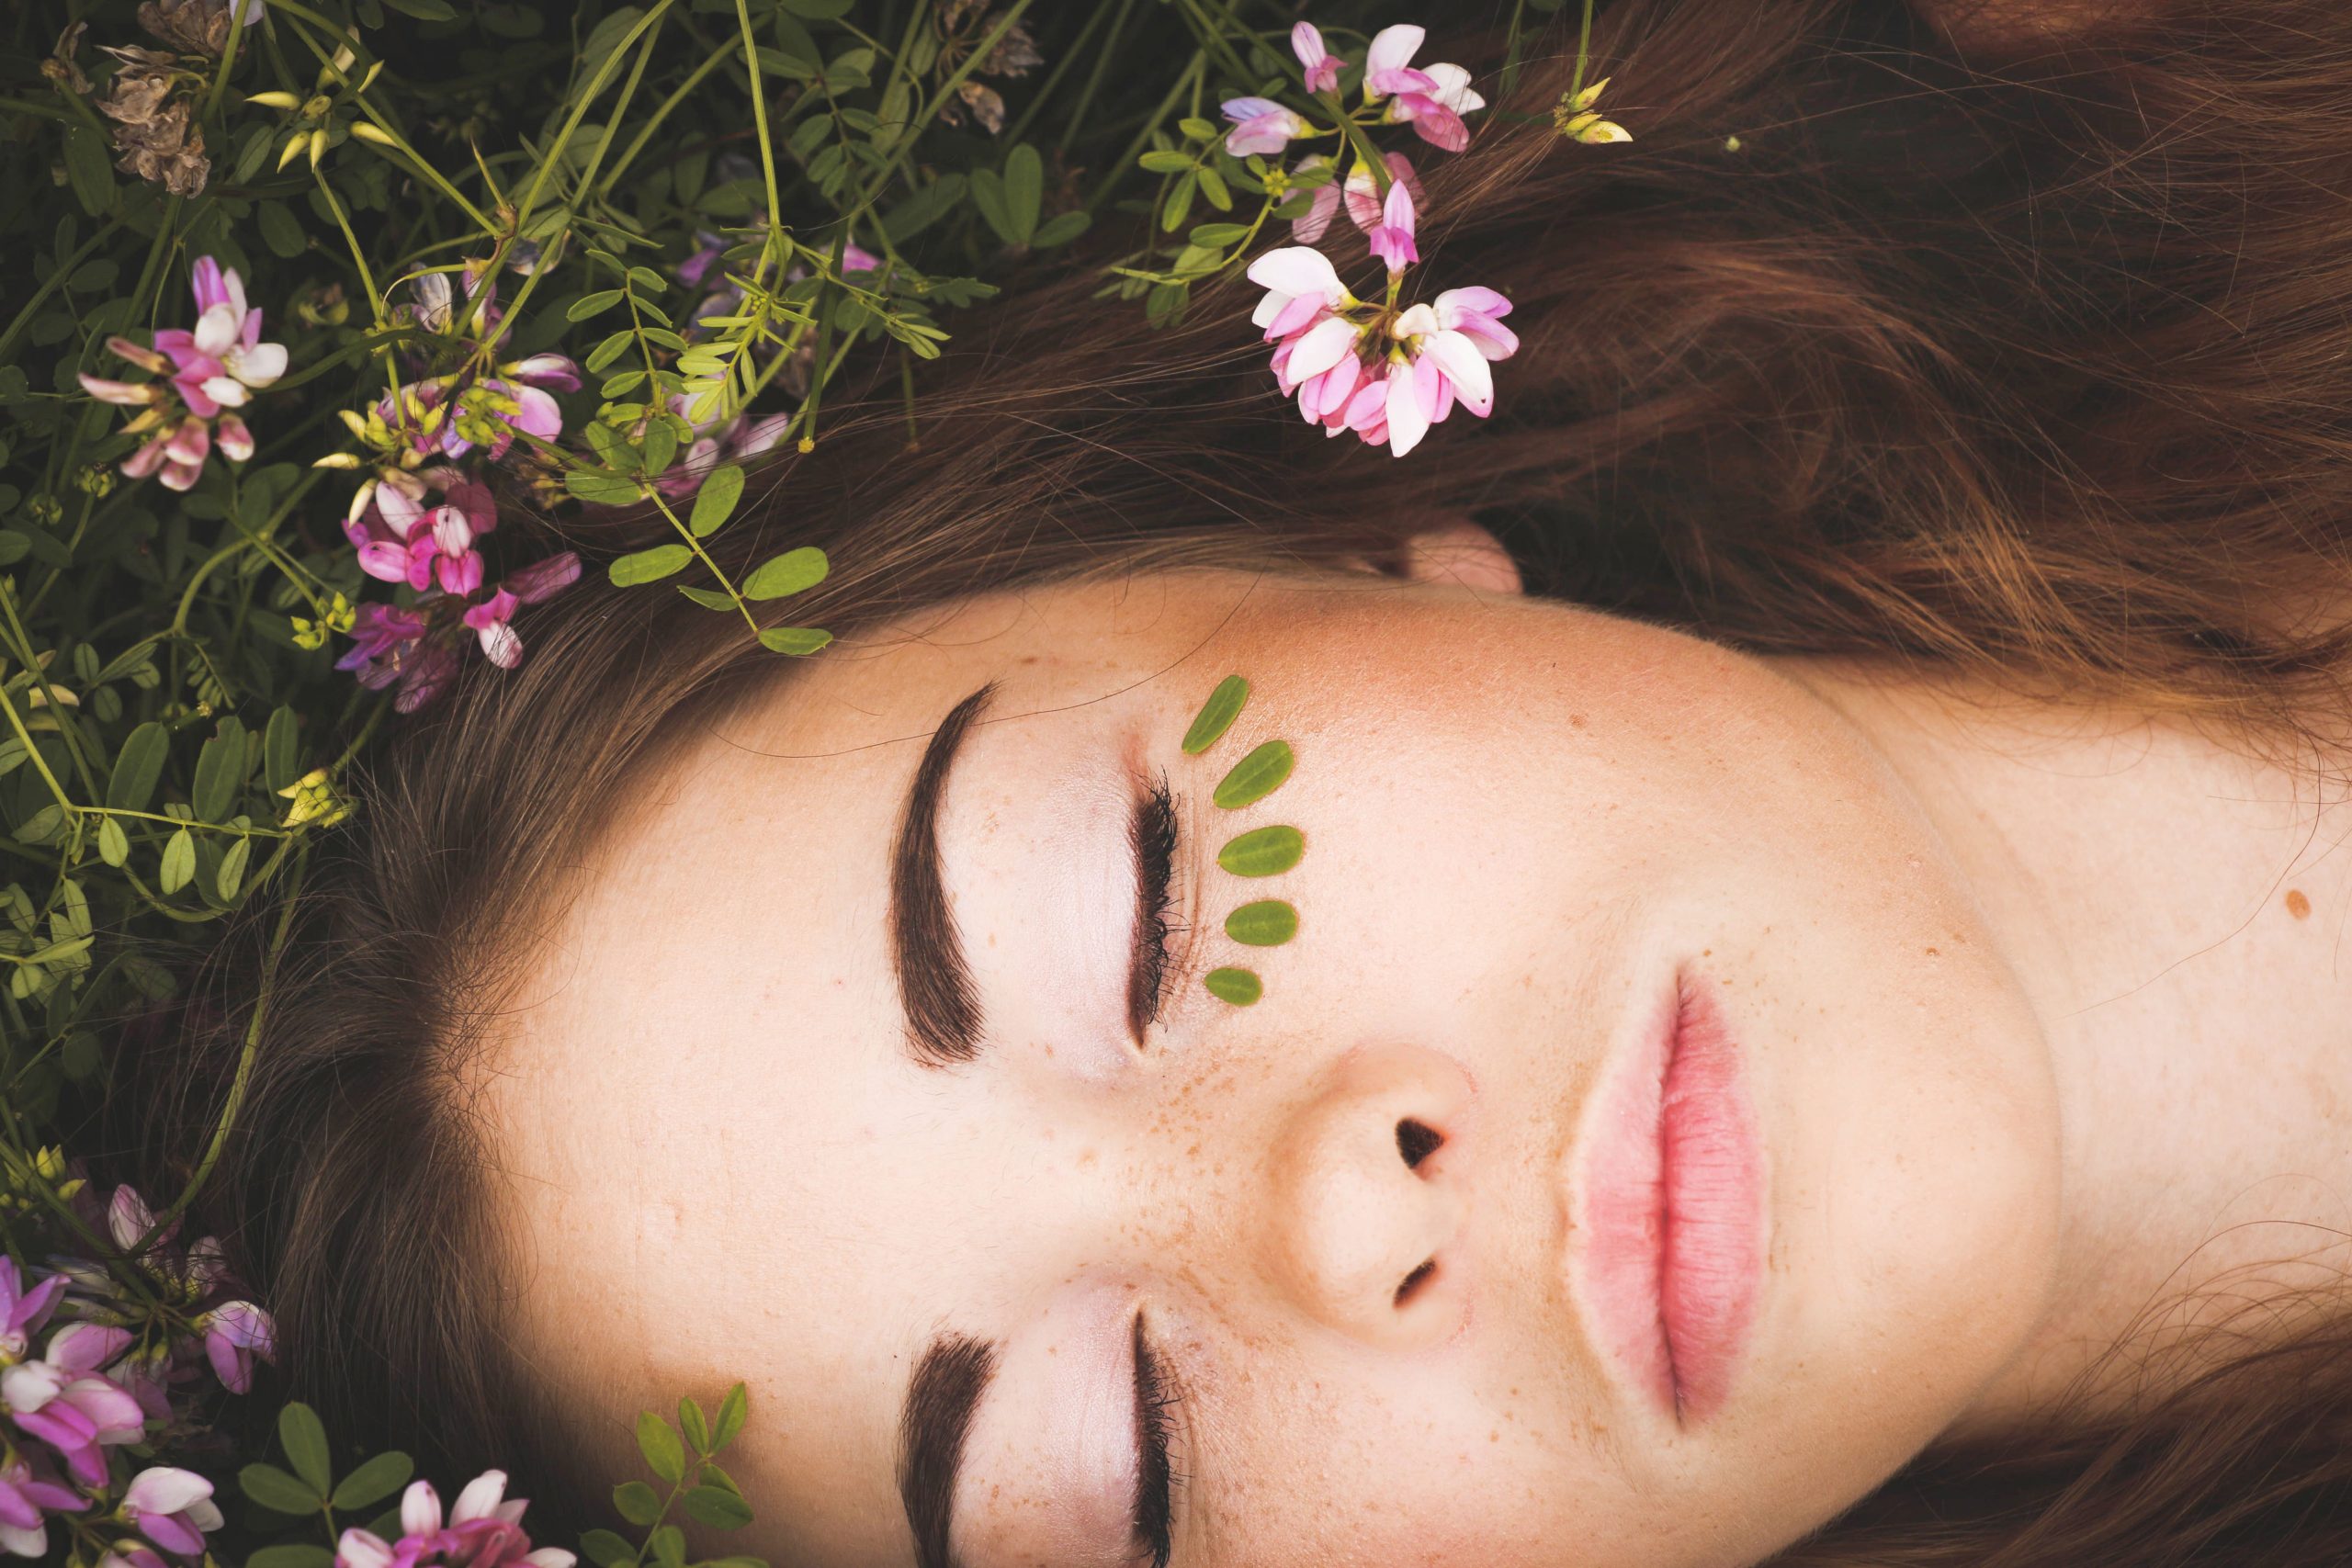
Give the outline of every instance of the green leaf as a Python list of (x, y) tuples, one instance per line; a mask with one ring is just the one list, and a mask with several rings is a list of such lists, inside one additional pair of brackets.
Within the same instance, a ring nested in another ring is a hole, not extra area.
[(1197, 755), (1204, 751), (1225, 734), (1247, 703), (1250, 688), (1247, 679), (1235, 673), (1223, 679), (1212, 692), (1183, 737), (1181, 749), (1188, 755)]
[(291, 1401), (281, 1409), (277, 1421), (278, 1436), (294, 1472), (318, 1495), (326, 1496), (332, 1485), (331, 1455), (324, 1428), (315, 1412), (306, 1404)]
[(640, 1527), (650, 1526), (661, 1516), (662, 1509), (661, 1499), (650, 1484), (642, 1481), (630, 1481), (616, 1486), (613, 1494), (614, 1506), (628, 1523)]
[(388, 8), (421, 20), (444, 21), (455, 19), (456, 12), (447, 0), (381, 0)]
[(1157, 150), (1144, 152), (1139, 159), (1140, 167), (1149, 172), (1166, 174), (1181, 174), (1193, 168), (1194, 161), (1191, 155), (1179, 152), (1165, 150)]
[(378, 1454), (357, 1466), (334, 1487), (331, 1501), (336, 1510), (351, 1511), (368, 1507), (395, 1494), (408, 1483), (414, 1467), (408, 1454), (395, 1450)]
[(683, 1479), (685, 1457), (678, 1434), (657, 1412), (640, 1412), (637, 1420), (636, 1436), (639, 1448), (648, 1465), (659, 1479), (673, 1484)]
[(0, 566), (10, 565), (24, 558), (31, 549), (31, 539), (27, 534), (16, 529), (0, 529)]
[(282, 705), (274, 710), (265, 728), (263, 753), (264, 776), (266, 786), (274, 792), (291, 786), (300, 776), (298, 716), (291, 707)]
[(242, 723), (232, 716), (222, 718), (214, 738), (208, 739), (200, 749), (190, 799), (198, 818), (209, 822), (223, 822), (232, 813), (244, 781), (246, 759), (245, 733)]
[(1186, 237), (1192, 245), (1211, 249), (1221, 249), (1236, 243), (1247, 237), (1250, 231), (1248, 226), (1231, 222), (1212, 222), (1193, 226)]
[(63, 819), (63, 808), (53, 802), (39, 810), (15, 831), (15, 837), (22, 842), (33, 844), (46, 844), (53, 841), (61, 836)]
[(101, 819), (97, 836), (97, 848), (102, 860), (107, 866), (119, 868), (128, 862), (130, 848), (127, 837), (117, 818), (107, 817)]
[(1074, 209), (1060, 214), (1048, 220), (1036, 231), (1033, 243), (1039, 248), (1050, 248), (1069, 243), (1087, 231), (1091, 222), (1091, 215), (1082, 209)]
[(1199, 170), (1198, 178), (1202, 193), (1214, 208), (1221, 211), (1230, 211), (1233, 205), (1232, 197), (1224, 178), (1213, 165), (1204, 164)]
[(1237, 763), (1213, 792), (1213, 801), (1220, 808), (1236, 809), (1250, 805), (1272, 793), (1289, 777), (1295, 764), (1295, 755), (1287, 743), (1279, 739), (1263, 742)]
[(238, 1482), (246, 1497), (273, 1511), (299, 1517), (317, 1511), (323, 1500), (322, 1492), (314, 1491), (288, 1472), (268, 1463), (251, 1463), (241, 1469)]
[(581, 1539), (582, 1551), (597, 1568), (613, 1568), (616, 1564), (633, 1561), (636, 1555), (634, 1547), (624, 1538), (610, 1529), (596, 1529), (585, 1532)]
[(1003, 191), (1007, 215), (1014, 230), (1014, 243), (1026, 243), (1035, 236), (1042, 209), (1043, 187), (1042, 159), (1034, 145), (1023, 143), (1012, 149), (1006, 158), (1003, 173)]
[(819, 21), (835, 20), (847, 14), (854, 0), (781, 0), (783, 9), (807, 20)]
[(739, 1529), (752, 1521), (752, 1511), (747, 1503), (733, 1492), (717, 1486), (697, 1486), (685, 1493), (684, 1504), (688, 1517), (696, 1523), (722, 1529)]
[(1172, 232), (1183, 226), (1190, 211), (1198, 183), (1195, 171), (1189, 170), (1175, 180), (1169, 190), (1162, 208), (1160, 220), (1163, 231)]
[(825, 552), (815, 547), (800, 547), (771, 558), (753, 570), (741, 586), (744, 598), (756, 602), (773, 600), (803, 592), (823, 581), (830, 569)]
[(249, 859), (253, 840), (241, 836), (225, 851), (217, 876), (216, 885), (219, 897), (225, 902), (234, 900), (241, 886)]
[(744, 487), (744, 473), (740, 466), (729, 464), (712, 470), (705, 479), (695, 499), (690, 520), (690, 531), (697, 537), (705, 537), (715, 532), (729, 520), (737, 505)]
[(324, 1546), (308, 1542), (298, 1542), (264, 1547), (254, 1551), (245, 1558), (245, 1568), (332, 1568), (335, 1555)]
[(973, 204), (999, 238), (1008, 244), (1020, 243), (1001, 177), (992, 170), (974, 170), (969, 176), (968, 186)]
[(94, 217), (104, 215), (113, 206), (116, 195), (116, 181), (104, 134), (94, 127), (75, 122), (67, 128), (63, 157), (70, 186), (84, 210)]
[(697, 1402), (688, 1396), (681, 1396), (678, 1409), (678, 1428), (692, 1451), (698, 1455), (709, 1452), (709, 1431), (707, 1420)]
[(1225, 921), (1226, 933), (1234, 941), (1251, 946), (1273, 946), (1287, 942), (1297, 933), (1298, 917), (1295, 907), (1284, 901), (1269, 899), (1244, 904), (1229, 913)]
[(1247, 1006), (1254, 1004), (1262, 996), (1262, 982), (1253, 971), (1236, 967), (1219, 967), (1209, 972), (1204, 978), (1204, 985), (1213, 995), (1233, 1005)]
[(700, 606), (716, 611), (733, 611), (737, 602), (726, 592), (687, 585), (678, 585), (678, 592)]
[(273, 254), (282, 258), (290, 259), (300, 255), (307, 247), (307, 238), (300, 221), (285, 202), (264, 200), (256, 204), (254, 216), (262, 239)]
[(577, 468), (565, 470), (565, 485), (570, 493), (587, 503), (602, 505), (628, 505), (639, 500), (639, 489), (635, 480), (602, 469)]
[(162, 724), (150, 721), (134, 728), (119, 752), (109, 778), (105, 804), (116, 810), (145, 810), (158, 787), (168, 751), (168, 733)]
[(685, 1545), (683, 1530), (676, 1525), (663, 1524), (650, 1532), (647, 1543), (649, 1553), (662, 1568), (684, 1568)]
[(831, 643), (832, 637), (831, 632), (819, 628), (793, 627), (768, 627), (759, 632), (759, 640), (763, 647), (773, 651), (793, 656), (805, 656), (816, 653)]
[(748, 1398), (746, 1385), (740, 1382), (731, 1387), (722, 1400), (718, 1414), (709, 1451), (715, 1454), (727, 1447), (742, 1429), (748, 1415)]
[(1257, 829), (1233, 838), (1217, 853), (1217, 863), (1227, 871), (1243, 877), (1261, 877), (1286, 872), (1297, 864), (1303, 854), (1303, 836), (1298, 828), (1276, 825)]
[(685, 545), (672, 543), (617, 558), (608, 565), (608, 578), (614, 585), (627, 587), (659, 581), (676, 573), (693, 559), (693, 551)]
[(168, 841), (163, 855), (159, 874), (159, 888), (166, 895), (176, 893), (187, 886), (193, 876), (196, 863), (195, 845), (189, 830), (181, 827)]
[(588, 294), (572, 302), (565, 312), (567, 320), (577, 322), (601, 313), (621, 301), (626, 295), (622, 289), (607, 289)]

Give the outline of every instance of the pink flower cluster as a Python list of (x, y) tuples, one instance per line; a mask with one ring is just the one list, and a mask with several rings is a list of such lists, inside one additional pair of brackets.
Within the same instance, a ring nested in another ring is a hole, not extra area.
[[(1252, 317), (1276, 348), (1271, 363), (1284, 395), (1296, 395), (1303, 417), (1336, 435), (1346, 430), (1402, 457), (1459, 404), (1481, 419), (1492, 412), (1494, 394), (1490, 363), (1510, 357), (1518, 348), (1517, 335), (1500, 321), (1512, 309), (1508, 299), (1487, 288), (1456, 288), (1398, 311), (1392, 304), (1369, 308), (1343, 288), (1329, 259), (1311, 247), (1291, 246), (1272, 251), (1252, 262), (1248, 276), (1268, 290)], [(1402, 179), (1391, 185), (1383, 227), (1396, 237), (1387, 244), (1392, 284), (1412, 249), (1412, 202)]]
[(168, 1388), (187, 1379), (200, 1359), (233, 1392), (250, 1388), (254, 1359), (271, 1354), (272, 1325), (266, 1313), (243, 1299), (220, 1300), (231, 1285), (216, 1241), (205, 1237), (180, 1253), (169, 1247), (176, 1224), (150, 1239), (155, 1218), (134, 1190), (119, 1188), (103, 1216), (117, 1246), (187, 1310), (161, 1343), (123, 1325), (138, 1310), (114, 1295), (110, 1277), (89, 1264), (65, 1264), (42, 1277), (28, 1279), (13, 1259), (0, 1256), (0, 1551), (36, 1559), (48, 1553), (51, 1521), (62, 1516), (88, 1516), (91, 1526), (120, 1527), (105, 1554), (102, 1568), (166, 1568), (165, 1558), (202, 1559), (206, 1534), (222, 1524), (209, 1482), (187, 1470), (148, 1465), (124, 1482), (122, 1454), (172, 1417)]
[(354, 645), (336, 663), (373, 691), (398, 685), (395, 710), (411, 713), (437, 696), (460, 668), (460, 648), (469, 635), (492, 664), (510, 669), (520, 663), (525, 648), (511, 622), (521, 606), (546, 601), (579, 579), (578, 556), (564, 551), (511, 572), (485, 597), (486, 567), (476, 542), (497, 527), (499, 511), (488, 487), (446, 464), (418, 471), (390, 470), (368, 492), (364, 509), (345, 522), (345, 531), (368, 575), (417, 591), (410, 606), (370, 602), (358, 606), (352, 630)]
[[(417, 369), (458, 360), (458, 369), (436, 376), (419, 375), (377, 402), (370, 414), (345, 413), (345, 423), (379, 455), (375, 474), (355, 496), (342, 524), (363, 573), (413, 592), (408, 603), (358, 604), (348, 623), (354, 644), (336, 662), (372, 691), (396, 687), (395, 710), (411, 713), (435, 699), (457, 675), (469, 640), (501, 669), (519, 665), (525, 647), (512, 622), (521, 606), (545, 602), (579, 579), (578, 556), (565, 551), (516, 570), (492, 584), (480, 543), (498, 527), (500, 509), (478, 465), (504, 459), (519, 434), (551, 442), (562, 434), (562, 414), (551, 393), (579, 389), (580, 367), (565, 355), (547, 353), (499, 364), (496, 376), (479, 375), (474, 367), (503, 319), (487, 265), (469, 263), (460, 300), (447, 273), (427, 273), (415, 279), (399, 318), (428, 333)], [(472, 458), (470, 470), (452, 460)]]
[(483, 1472), (463, 1489), (445, 1518), (439, 1495), (427, 1481), (413, 1482), (403, 1494), (400, 1510), (401, 1538), (391, 1542), (366, 1529), (348, 1529), (341, 1535), (334, 1558), (336, 1568), (419, 1568), (443, 1563), (452, 1568), (511, 1568), (523, 1563), (534, 1568), (574, 1568), (574, 1553), (553, 1547), (533, 1548), (520, 1523), (526, 1506), (523, 1499), (503, 1500), (506, 1474), (494, 1470)]
[[(1426, 39), (1425, 28), (1411, 24), (1386, 27), (1370, 39), (1364, 64), (1363, 89), (1365, 105), (1381, 107), (1380, 124), (1408, 123), (1427, 142), (1451, 152), (1465, 150), (1470, 136), (1464, 116), (1486, 107), (1484, 98), (1470, 88), (1471, 73), (1459, 64), (1438, 62), (1417, 68), (1410, 63)], [(1226, 138), (1226, 149), (1235, 156), (1280, 153), (1291, 141), (1320, 133), (1302, 115), (1263, 96), (1246, 96), (1224, 101), (1220, 111), (1234, 126)], [(1309, 94), (1335, 93), (1344, 60), (1329, 52), (1318, 28), (1302, 20), (1294, 26), (1291, 40)]]
[(138, 384), (80, 374), (84, 390), (104, 401), (142, 409), (124, 431), (150, 437), (119, 466), (124, 476), (137, 479), (159, 472), (166, 487), (184, 491), (195, 484), (215, 441), (231, 460), (245, 462), (255, 451), (251, 432), (236, 411), (248, 401), (251, 390), (270, 385), (285, 373), (289, 357), (281, 344), (261, 342), (262, 311), (247, 304), (240, 276), (207, 254), (193, 266), (192, 289), (199, 313), (196, 328), (157, 331), (151, 349), (117, 335), (107, 339), (110, 352), (162, 378)]

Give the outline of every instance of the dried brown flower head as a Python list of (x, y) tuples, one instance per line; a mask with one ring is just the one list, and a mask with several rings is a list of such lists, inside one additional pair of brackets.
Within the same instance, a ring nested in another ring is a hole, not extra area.
[(87, 26), (85, 22), (77, 21), (71, 24), (61, 33), (51, 55), (41, 62), (40, 70), (45, 77), (76, 94), (87, 96), (94, 88), (75, 59), (79, 44)]
[[(1044, 62), (1025, 23), (1015, 21), (974, 68), (972, 78), (958, 84), (955, 96), (943, 105), (940, 118), (947, 124), (960, 126), (968, 118), (990, 135), (1001, 134), (1005, 121), (1005, 104), (1000, 92), (976, 78), (988, 75), (1008, 80), (1023, 76)], [(933, 71), (940, 79), (953, 74), (1002, 21), (1002, 11), (983, 11), (984, 0), (950, 0), (935, 16), (941, 39)]]
[(207, 182), (209, 168), (200, 129), (193, 124), (190, 103), (178, 90), (187, 79), (174, 67), (174, 55), (133, 47), (108, 48), (107, 51), (123, 62), (97, 107), (116, 123), (112, 134), (120, 169), (181, 196), (198, 194)]
[(142, 0), (136, 14), (140, 25), (158, 39), (184, 51), (218, 59), (222, 54), (232, 25), (233, 7), (232, 0)]

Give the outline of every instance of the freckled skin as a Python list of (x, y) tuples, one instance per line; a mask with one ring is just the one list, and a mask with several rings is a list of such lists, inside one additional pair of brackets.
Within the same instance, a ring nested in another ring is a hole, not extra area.
[[(1077, 1280), (1104, 1283), (1143, 1313), (1177, 1382), (1178, 1564), (1557, 1568), (1736, 1568), (1814, 1529), (1917, 1452), (2018, 1348), (2054, 1269), (2055, 1120), (2041, 1033), (1991, 942), (1952, 942), (1975, 919), (1931, 828), (1834, 712), (1761, 663), (1665, 630), (1448, 583), (1191, 572), (976, 601), (915, 636), (853, 638), (660, 762), (595, 846), (511, 1006), (484, 1086), (523, 1286), (515, 1332), (616, 1435), (640, 1403), (746, 1378), (755, 1413), (730, 1471), (760, 1502), (760, 1537), (727, 1547), (830, 1568), (904, 1568), (913, 1554), (894, 1490), (895, 1431), (908, 1369), (943, 1329), (1006, 1343), (999, 1381), (1026, 1387), (1093, 1352), (1044, 1318)], [(1723, 1411), (1686, 1430), (1623, 1387), (1566, 1284), (1568, 1154), (1611, 1044), (1681, 962), (1702, 964), (1724, 998), (1768, 1146), (1771, 1264), (1747, 1371)], [(1119, 1029), (1074, 1032), (1069, 916), (1041, 891), (1057, 857), (1091, 852), (1059, 805), (1102, 780), (1129, 788), (1134, 757), (1167, 776), (1182, 815), (1170, 1000), (1139, 1052)], [(885, 932), (887, 851), (921, 745), (950, 706), (988, 679), (1001, 686), (956, 768), (941, 823), (948, 886), (992, 1032), (982, 1061), (948, 1072), (908, 1062)], [(1210, 998), (1199, 977), (1235, 955), (1217, 914), (1243, 897), (1212, 858), (1229, 829), (1296, 824), (1310, 850), (1274, 883), (1305, 920), (1297, 940), (1250, 953), (1267, 992), (1249, 1009)], [(1052, 1560), (1054, 1454), (965, 1479), (959, 1527), (991, 1543), (967, 1568)], [(1426, 1248), (1405, 1229), (1432, 1195), (1458, 1200), (1426, 1292), (1451, 1327), (1424, 1335), (1300, 1260), (1369, 1256), (1400, 1278)], [(1206, 795), (1237, 756), (1274, 737), (1296, 749), (1296, 773), (1261, 804), (1216, 814)], [(1212, 686), (1238, 671), (1253, 693), (1235, 728), (1200, 759), (1175, 745)], [(1442, 1100), (1431, 1176), (1402, 1171), (1390, 1124)], [(1025, 1454), (984, 1412), (990, 1453)]]

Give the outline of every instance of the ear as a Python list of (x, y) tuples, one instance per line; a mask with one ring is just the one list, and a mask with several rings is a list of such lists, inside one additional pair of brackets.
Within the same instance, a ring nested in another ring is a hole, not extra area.
[(1524, 594), (1523, 581), (1515, 561), (1492, 533), (1466, 518), (1434, 524), (1409, 536), (1397, 546), (1387, 567), (1391, 574), (1419, 582), (1454, 582), (1480, 592), (1513, 596)]

